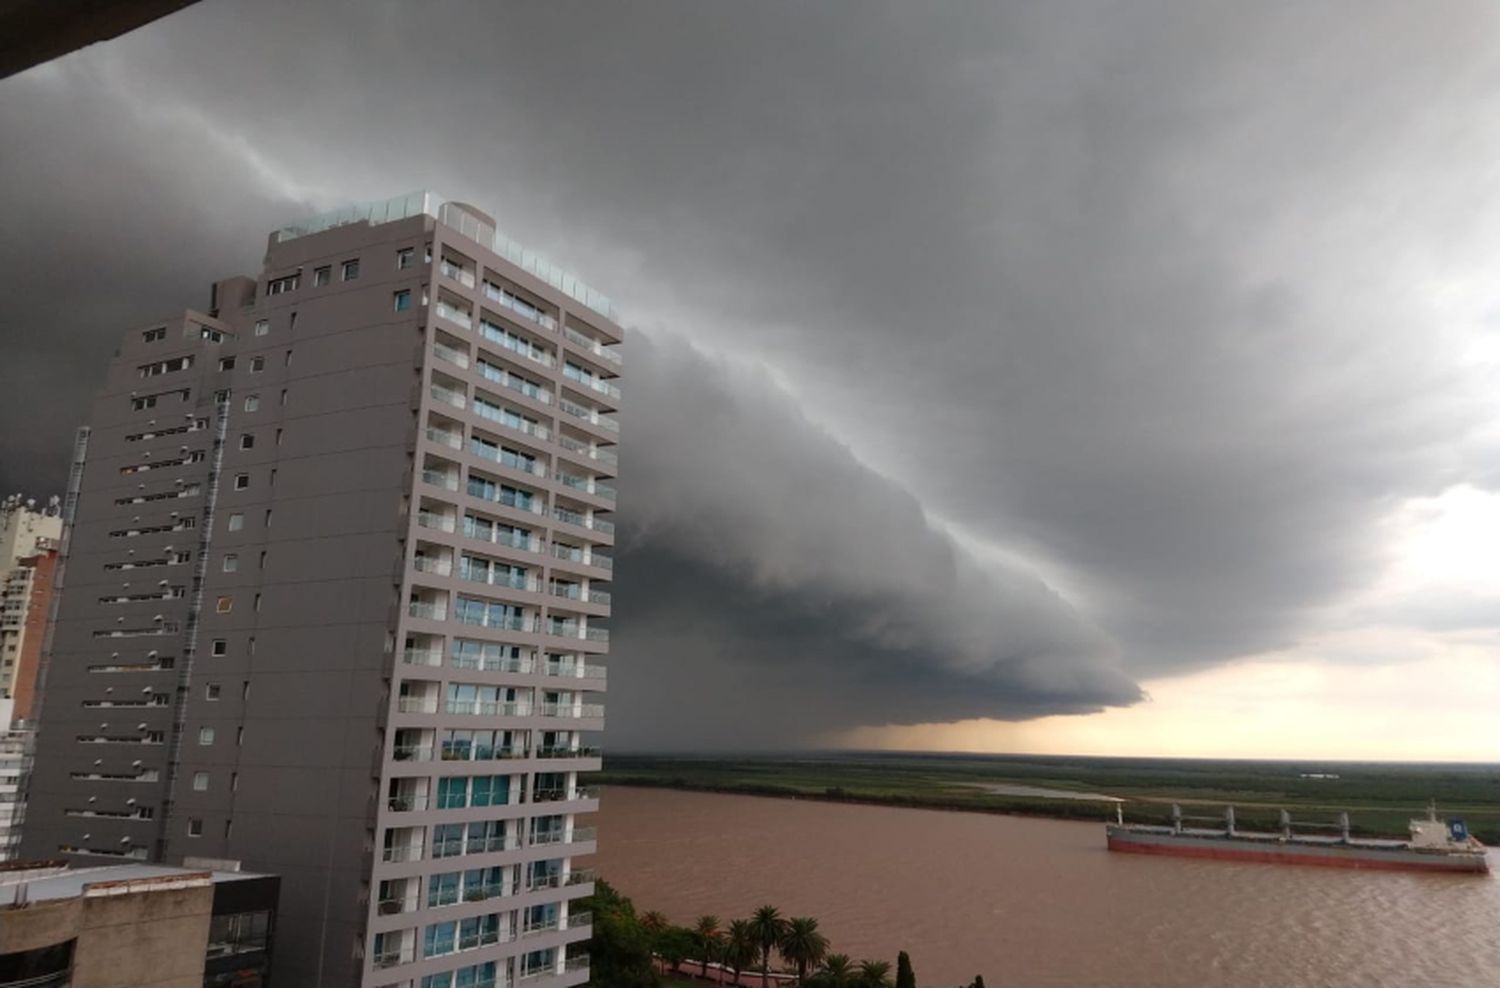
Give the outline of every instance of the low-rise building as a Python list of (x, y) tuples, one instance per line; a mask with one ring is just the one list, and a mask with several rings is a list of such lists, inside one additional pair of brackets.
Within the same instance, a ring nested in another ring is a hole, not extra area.
[(227, 870), (151, 865), (120, 865), (71, 869), (56, 863), (16, 866), (0, 873), (0, 988), (258, 988), (268, 984), (279, 882), (278, 877)]

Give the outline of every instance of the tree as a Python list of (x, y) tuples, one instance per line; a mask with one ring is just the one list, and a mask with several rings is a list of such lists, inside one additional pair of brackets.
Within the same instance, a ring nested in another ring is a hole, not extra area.
[(890, 962), (880, 961), (864, 960), (859, 963), (857, 980), (861, 988), (890, 988)]
[(784, 958), (796, 964), (798, 983), (805, 981), (808, 967), (818, 965), (827, 953), (829, 942), (818, 930), (816, 919), (808, 917), (795, 917), (787, 921), (785, 931), (780, 943), (780, 950)]
[(976, 975), (976, 976), (970, 988), (985, 988), (985, 984), (982, 975)]
[(698, 917), (693, 929), (693, 933), (698, 951), (698, 956), (702, 965), (701, 975), (706, 978), (708, 974), (708, 967), (716, 952), (721, 935), (719, 918), (711, 913)]
[(772, 949), (781, 943), (785, 936), (787, 925), (775, 906), (766, 905), (757, 909), (750, 921), (759, 942), (762, 980), (762, 988), (768, 988), (769, 957)]
[(641, 926), (649, 933), (653, 935), (660, 933), (668, 927), (668, 921), (665, 915), (658, 911), (648, 911), (640, 916)]
[(656, 988), (658, 978), (652, 962), (652, 947), (649, 937), (636, 916), (631, 900), (621, 895), (603, 880), (598, 880), (594, 894), (580, 901), (580, 908), (591, 910), (593, 915), (592, 936), (590, 942), (590, 983), (604, 988)]
[(669, 925), (657, 932), (654, 937), (655, 951), (669, 966), (674, 975), (679, 974), (682, 963), (696, 952), (696, 939), (693, 931), (684, 927)]
[(847, 988), (854, 975), (854, 964), (848, 955), (840, 953), (834, 953), (826, 956), (822, 964), (822, 973), (828, 977), (832, 988)]
[(916, 988), (916, 981), (913, 969), (907, 952), (901, 950), (898, 955), (897, 970), (895, 988)]
[(736, 988), (740, 985), (741, 973), (746, 966), (753, 963), (760, 950), (759, 936), (752, 922), (748, 920), (733, 920), (730, 925), (724, 949), (726, 962), (732, 970)]

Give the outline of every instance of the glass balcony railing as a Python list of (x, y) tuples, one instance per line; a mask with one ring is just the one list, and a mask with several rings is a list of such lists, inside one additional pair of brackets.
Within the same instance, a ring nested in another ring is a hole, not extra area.
[(409, 602), (408, 611), (409, 616), (429, 620), (441, 621), (446, 619), (446, 608), (443, 604), (415, 601)]
[(532, 664), (530, 659), (523, 657), (514, 657), (508, 656), (495, 658), (455, 653), (450, 662), (450, 666), (459, 669), (488, 672), (500, 672), (522, 674), (531, 673)]
[(462, 449), (463, 441), (461, 434), (428, 427), (426, 431), (426, 436), (429, 441), (455, 449)]
[(436, 304), (435, 309), (438, 315), (466, 329), (472, 329), (472, 317), (470, 313), (440, 299)]
[(408, 648), (403, 651), (403, 662), (408, 665), (427, 666), (441, 666), (443, 655), (441, 650)]
[(432, 385), (430, 392), (433, 399), (460, 409), (466, 407), (467, 400), (464, 394), (438, 385)]
[(532, 361), (549, 368), (555, 366), (556, 360), (552, 353), (485, 320), (481, 320), (479, 332), (483, 338)]
[(438, 358), (461, 368), (469, 368), (469, 358), (467, 354), (441, 343), (434, 343), (433, 349), (435, 354)]
[(556, 319), (520, 297), (486, 280), (482, 288), (486, 298), (503, 308), (550, 331), (555, 331), (557, 327)]
[(420, 696), (400, 696), (398, 700), (398, 710), (403, 713), (424, 714), (432, 714), (437, 712), (437, 698), (433, 696), (424, 697)]
[(550, 391), (484, 360), (480, 359), (477, 366), (480, 373), (486, 380), (499, 384), (527, 397), (545, 404), (551, 404), (553, 395)]
[(589, 352), (603, 357), (607, 361), (617, 365), (623, 363), (619, 352), (610, 348), (596, 340), (565, 326), (563, 330), (563, 334), (567, 340)]
[(427, 511), (418, 511), (417, 522), (418, 526), (448, 533), (454, 533), (456, 526), (456, 522), (454, 517)]
[(458, 491), (458, 475), (436, 470), (424, 469), (422, 473), (422, 482), (451, 491)]
[(470, 288), (475, 286), (475, 277), (471, 270), (444, 259), (440, 262), (440, 271), (443, 276)]

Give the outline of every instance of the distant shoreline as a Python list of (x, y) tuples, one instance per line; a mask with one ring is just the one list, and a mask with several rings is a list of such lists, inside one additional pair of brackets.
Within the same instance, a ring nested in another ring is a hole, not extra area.
[(640, 778), (624, 777), (620, 778), (602, 778), (597, 783), (602, 786), (657, 789), (725, 795), (755, 796), (788, 800), (945, 811), (991, 815), (1018, 816), (1079, 822), (1105, 822), (1113, 818), (1113, 803), (1058, 799), (1056, 808), (1028, 803), (1011, 806), (991, 806), (968, 804), (931, 797), (907, 796), (874, 796), (835, 791), (807, 792), (783, 788), (686, 783)]

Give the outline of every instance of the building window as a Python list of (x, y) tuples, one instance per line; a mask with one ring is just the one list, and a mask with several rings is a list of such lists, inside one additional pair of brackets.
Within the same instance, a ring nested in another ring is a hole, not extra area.
[(288, 389), (282, 389), (280, 393), (280, 405), (284, 407), (288, 404)]
[(216, 609), (217, 613), (231, 613), (233, 605), (233, 600), (232, 596), (221, 596), (217, 598)]
[(257, 411), (259, 407), (259, 395), (249, 395), (245, 398), (244, 405), (244, 411), (249, 412)]
[(359, 275), (359, 259), (351, 259), (343, 262), (341, 268), (341, 280), (348, 281), (357, 279)]
[(331, 266), (322, 266), (314, 269), (313, 287), (319, 287), (328, 285), (331, 281)]
[(191, 837), (200, 837), (203, 833), (203, 822), (201, 818), (189, 818), (187, 828), (187, 834)]
[(254, 434), (245, 434), (241, 436), (240, 445), (240, 450), (248, 450), (254, 447)]
[(163, 340), (166, 338), (167, 332), (166, 327), (158, 327), (143, 332), (143, 341), (147, 343)]
[(256, 356), (251, 359), (250, 368), (251, 373), (258, 373), (264, 370), (265, 364), (265, 358), (262, 356)]
[(234, 357), (226, 357), (220, 359), (218, 363), (218, 371), (225, 371), (232, 370), (235, 366), (236, 361)]
[(300, 274), (296, 274), (276, 279), (272, 279), (267, 282), (267, 296), (273, 296), (290, 292), (298, 289)]
[(269, 325), (268, 320), (257, 320), (254, 326), (254, 335), (258, 337), (267, 335), (269, 331)]
[(396, 266), (398, 270), (405, 270), (410, 268), (414, 262), (414, 248), (399, 249), (396, 253)]
[(408, 290), (402, 290), (393, 293), (394, 311), (401, 312), (409, 310), (411, 306), (411, 292)]
[(236, 475), (234, 482), (234, 490), (239, 491), (248, 489), (250, 485), (250, 478), (248, 474), (243, 473)]
[(242, 513), (233, 513), (229, 515), (227, 523), (227, 530), (231, 532), (243, 530), (244, 516)]
[(221, 331), (207, 327), (200, 326), (200, 338), (204, 341), (215, 344), (223, 343), (224, 335)]
[(205, 685), (205, 699), (209, 701), (216, 701), (220, 699), (221, 695), (221, 688), (220, 684), (214, 683), (210, 683)]
[(214, 744), (215, 738), (215, 728), (208, 726), (201, 726), (198, 732), (198, 744), (201, 746), (210, 746)]
[(222, 657), (227, 655), (227, 640), (221, 639), (214, 639), (211, 644), (211, 655), (217, 657)]
[(237, 554), (229, 553), (223, 557), (222, 568), (223, 572), (229, 573), (236, 572), (238, 568), (238, 559)]
[(278, 427), (275, 432), (275, 445), (279, 446), (282, 445), (284, 430)]
[(209, 789), (209, 773), (204, 771), (194, 772), (192, 779), (192, 790), (201, 792)]

